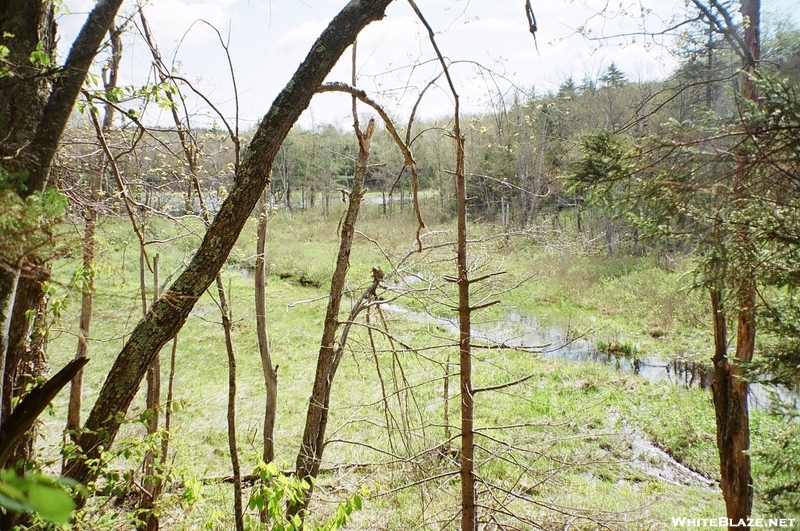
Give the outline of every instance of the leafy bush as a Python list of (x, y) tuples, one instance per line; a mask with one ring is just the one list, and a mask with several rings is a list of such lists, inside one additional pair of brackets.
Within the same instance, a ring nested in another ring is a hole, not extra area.
[(8, 469), (0, 472), (0, 507), (8, 511), (27, 513), (37, 516), (46, 522), (61, 524), (69, 522), (75, 508), (75, 502), (67, 491), (69, 487), (77, 488), (81, 486), (68, 478), (60, 478), (56, 479), (37, 473), (24, 476), (19, 476), (14, 470)]

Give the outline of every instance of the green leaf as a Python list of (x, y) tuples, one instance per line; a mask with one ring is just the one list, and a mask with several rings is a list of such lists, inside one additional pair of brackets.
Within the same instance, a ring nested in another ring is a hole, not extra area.
[(27, 502), (24, 493), (18, 489), (6, 483), (0, 483), (0, 507), (19, 512), (31, 512), (31, 507)]
[(72, 512), (75, 508), (75, 504), (69, 494), (59, 487), (51, 486), (40, 483), (32, 483), (28, 490), (29, 499), (32, 507), (39, 515), (44, 520), (57, 523), (68, 523), (71, 517)]

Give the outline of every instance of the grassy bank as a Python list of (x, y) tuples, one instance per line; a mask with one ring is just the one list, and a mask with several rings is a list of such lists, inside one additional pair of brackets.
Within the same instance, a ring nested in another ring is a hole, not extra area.
[[(582, 364), (543, 358), (534, 353), (510, 349), (478, 349), (475, 358), (475, 386), (491, 386), (533, 375), (520, 386), (478, 394), (476, 403), (482, 503), (501, 516), (503, 510), (551, 529), (569, 524), (593, 530), (599, 521), (621, 529), (667, 529), (671, 516), (716, 517), (725, 513), (718, 489), (674, 468), (672, 458), (711, 478), (716, 475), (713, 410), (708, 392), (649, 382), (599, 364)], [(458, 406), (455, 338), (442, 321), (421, 322), (396, 309), (372, 309), (369, 327), (357, 327), (335, 383), (323, 473), (312, 509), (319, 515), (332, 511), (338, 502), (365, 484), (372, 494), (352, 526), (363, 529), (449, 529), (459, 505), (455, 458)], [(650, 257), (605, 258), (575, 241), (560, 240), (540, 229), (507, 239), (488, 226), (475, 226), (471, 254), (476, 275), (506, 271), (476, 288), (475, 300), (502, 301), (476, 316), (477, 326), (503, 322), (511, 311), (536, 317), (543, 326), (560, 326), (596, 341), (630, 343), (648, 355), (708, 358), (710, 345), (703, 297), (686, 290), (689, 262), (673, 264), (668, 272)], [(267, 283), (269, 331), (273, 358), (279, 366), (279, 397), (276, 439), (277, 463), (286, 470), (294, 466), (312, 382), (326, 302), (325, 297), (337, 247), (336, 214), (275, 212), (270, 221), (267, 257), (271, 271)], [(206, 294), (196, 305), (178, 339), (175, 384), (172, 504), (164, 508), (166, 529), (231, 529), (230, 487), (215, 480), (230, 473), (225, 428), (227, 366), (218, 306), (213, 294)], [(409, 209), (384, 218), (378, 205), (369, 205), (362, 218), (348, 276), (349, 302), (369, 283), (373, 266), (389, 272), (383, 297), (402, 307), (452, 317), (453, 286), (442, 278), (453, 271), (452, 226), (427, 227), (423, 253), (412, 253), (416, 224)], [(106, 221), (100, 228), (97, 300), (84, 403), (88, 410), (129, 330), (141, 318), (137, 238), (119, 221)], [(223, 275), (230, 292), (239, 377), (237, 405), (238, 445), (247, 468), (253, 468), (260, 450), (264, 387), (255, 337), (252, 295), (255, 229), (251, 224), (243, 233)], [(197, 234), (175, 239), (175, 227), (155, 220), (148, 229), (150, 238), (167, 242), (148, 246), (149, 255), (160, 255), (162, 279), (182, 263), (197, 243)], [(76, 291), (61, 293), (72, 304), (52, 330), (50, 351), (54, 368), (73, 356), (78, 306)], [(63, 392), (45, 423), (47, 453), (55, 464), (66, 405)], [(773, 420), (757, 411), (754, 418), (756, 444), (777, 428)], [(66, 284), (77, 264), (75, 256), (58, 262), (56, 276)], [(123, 444), (136, 445), (143, 428), (134, 421), (125, 427)], [(202, 481), (203, 500), (190, 504), (185, 498), (187, 480), (196, 494)], [(122, 455), (117, 467), (136, 466)], [(189, 220), (183, 227), (198, 231), (199, 223)], [(142, 398), (128, 417), (142, 413)], [(99, 515), (94, 527), (105, 528)], [(162, 363), (164, 382), (169, 364)]]

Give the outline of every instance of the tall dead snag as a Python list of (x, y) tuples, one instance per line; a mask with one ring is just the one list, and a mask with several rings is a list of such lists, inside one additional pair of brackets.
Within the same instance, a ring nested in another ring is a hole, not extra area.
[(457, 278), (451, 279), (458, 285), (458, 291), (459, 345), (460, 386), (461, 408), (461, 445), (460, 468), (461, 494), (461, 531), (476, 531), (476, 503), (474, 461), (474, 401), (472, 381), (471, 350), (471, 327), (470, 284), (467, 258), (466, 209), (467, 205), (466, 186), (466, 177), (464, 167), (464, 139), (460, 127), (460, 116), (459, 97), (450, 76), (448, 66), (436, 43), (434, 32), (413, 0), (408, 1), (420, 20), (428, 31), (430, 41), (442, 67), (454, 100), (454, 128), (453, 133), (456, 145), (456, 165), (455, 169), (456, 183), (457, 221)]
[(467, 199), (466, 190), (466, 177), (464, 167), (464, 138), (460, 129), (458, 96), (448, 74), (447, 78), (455, 97), (454, 126), (454, 134), (456, 145), (456, 170), (457, 232), (457, 254), (456, 261), (457, 271), (459, 332), (459, 356), (461, 411), (461, 449), (460, 472), (462, 494), (461, 503), (461, 531), (473, 531), (477, 530), (474, 458), (474, 396), (472, 383), (471, 332), (471, 314), (474, 308), (470, 307), (470, 283), (467, 256), (467, 239), (466, 216)]
[[(730, 363), (728, 359), (724, 317), (720, 293), (716, 291), (711, 293), (715, 338), (715, 352), (712, 359), (715, 373), (715, 379), (712, 390), (717, 428), (717, 444), (720, 460), (721, 489), (725, 500), (727, 516), (733, 525), (730, 529), (742, 529), (736, 525), (743, 520), (747, 522), (752, 510), (753, 496), (749, 443), (748, 383), (741, 378), (741, 370), (737, 363)], [(743, 59), (742, 85), (742, 98), (757, 102), (756, 88), (751, 77), (755, 72), (760, 56), (760, 0), (741, 0), (741, 12), (744, 22), (744, 40), (730, 36), (736, 34), (727, 12), (720, 12), (729, 31), (725, 34)], [(749, 362), (753, 357), (756, 333), (755, 322), (756, 292), (753, 264), (745, 260), (748, 264), (736, 273), (734, 294), (737, 302), (737, 336), (735, 354), (736, 362)], [(747, 184), (748, 160), (746, 149), (742, 146), (737, 150), (733, 189), (734, 201), (744, 203), (748, 198)], [(747, 230), (742, 228), (734, 237), (741, 252), (746, 254), (749, 246)], [(711, 23), (721, 24), (706, 8), (705, 13)]]
[(447, 78), (455, 99), (454, 124), (454, 134), (456, 145), (456, 170), (457, 232), (457, 271), (459, 331), (459, 352), (461, 415), (461, 449), (460, 472), (462, 494), (461, 531), (473, 531), (477, 529), (474, 459), (474, 397), (472, 381), (471, 334), (471, 314), (474, 309), (470, 305), (470, 281), (467, 259), (467, 239), (466, 216), (467, 199), (466, 190), (466, 177), (464, 167), (464, 138), (460, 129), (458, 97), (448, 73)]
[(197, 300), (208, 288), (216, 277), (269, 180), (269, 171), (283, 141), (294, 123), (309, 103), (314, 93), (345, 50), (367, 24), (383, 18), (385, 9), (392, 0), (351, 0), (322, 33), (288, 84), (279, 95), (257, 129), (236, 177), (236, 182), (209, 227), (199, 249), (188, 266), (150, 310), (147, 317), (138, 324), (112, 366), (85, 426), (86, 431), (77, 441), (85, 454), (68, 462), (66, 474), (84, 483), (96, 479), (96, 473), (87, 464), (87, 459), (97, 459), (101, 446), (106, 447), (113, 442), (120, 426), (119, 413), (127, 411), (136, 393), (147, 367), (160, 348), (179, 331)]
[(471, 316), (473, 311), (495, 304), (496, 301), (474, 307), (470, 305), (470, 286), (482, 278), (470, 279), (467, 257), (467, 228), (466, 224), (467, 212), (466, 177), (464, 165), (464, 138), (460, 126), (460, 113), (459, 96), (454, 86), (447, 63), (437, 45), (434, 32), (413, 0), (408, 0), (415, 13), (427, 30), (431, 44), (441, 65), (454, 101), (454, 125), (453, 134), (456, 145), (456, 163), (455, 167), (457, 212), (457, 254), (456, 258), (457, 278), (445, 278), (456, 283), (458, 288), (458, 307), (454, 309), (458, 312), (459, 324), (459, 353), (461, 416), (461, 444), (460, 467), (461, 497), (461, 531), (477, 531), (477, 501), (476, 490), (474, 424), (474, 390), (472, 382), (471, 329)]

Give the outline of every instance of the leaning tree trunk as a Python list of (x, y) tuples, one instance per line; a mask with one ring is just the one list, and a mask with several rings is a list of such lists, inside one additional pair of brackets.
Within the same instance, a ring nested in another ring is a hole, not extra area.
[(94, 480), (97, 474), (87, 464), (87, 459), (97, 459), (100, 445), (108, 446), (115, 438), (120, 426), (119, 412), (128, 410), (149, 364), (160, 348), (180, 330), (194, 305), (215, 279), (269, 180), (269, 173), (279, 148), (294, 123), (309, 103), (314, 93), (345, 50), (368, 23), (382, 19), (390, 0), (352, 0), (332, 21), (319, 37), (289, 83), (279, 95), (257, 129), (237, 175), (236, 183), (209, 227), (199, 249), (188, 266), (136, 327), (111, 368), (94, 407), (85, 425), (86, 431), (78, 440), (84, 455), (71, 460), (67, 466), (67, 474), (83, 483)]

